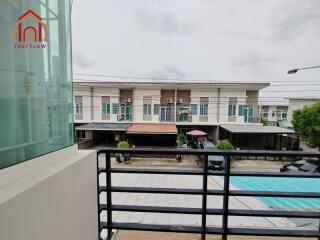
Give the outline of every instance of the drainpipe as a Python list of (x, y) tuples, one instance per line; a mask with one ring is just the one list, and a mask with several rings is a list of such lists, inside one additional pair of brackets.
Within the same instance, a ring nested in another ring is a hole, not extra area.
[(91, 112), (91, 121), (93, 121), (94, 110), (93, 109), (93, 88), (91, 85), (90, 89), (91, 93), (90, 97), (91, 95), (91, 108), (90, 106)]
[(220, 88), (218, 88), (218, 92), (217, 105), (217, 123), (219, 123), (220, 119)]
[(176, 124), (177, 120), (177, 89), (175, 89), (174, 94), (173, 104), (174, 108), (174, 113), (173, 120)]

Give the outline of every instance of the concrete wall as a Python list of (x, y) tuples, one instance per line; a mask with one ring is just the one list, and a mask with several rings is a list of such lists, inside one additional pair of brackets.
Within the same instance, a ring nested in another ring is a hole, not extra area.
[[(102, 111), (101, 104), (102, 106), (101, 97), (104, 96), (110, 96), (110, 122), (117, 122), (117, 114), (112, 114), (112, 103), (119, 103), (119, 98), (120, 92), (118, 88), (100, 87), (93, 87), (91, 92), (90, 87), (82, 86), (74, 86), (73, 92), (73, 96), (83, 96), (83, 120), (75, 120), (76, 123), (88, 123), (93, 121), (97, 122), (106, 120), (102, 120)], [(92, 93), (92, 98), (91, 96)]]
[[(281, 106), (275, 105), (261, 105), (260, 108), (260, 112), (259, 117), (262, 117), (263, 111), (264, 113), (263, 108), (267, 108), (269, 110), (265, 111), (268, 112), (268, 119), (266, 119), (270, 122), (275, 122), (282, 119), (282, 117), (277, 117), (276, 111), (288, 112), (288, 106), (280, 105)], [(271, 115), (274, 113), (274, 116)]]
[[(220, 123), (228, 123), (228, 116), (229, 98), (232, 97), (237, 98), (237, 107), (236, 112), (238, 115), (238, 109), (239, 105), (245, 105), (246, 103), (246, 90), (232, 89), (221, 89), (220, 92), (220, 113), (219, 120), (220, 118)], [(242, 116), (237, 116), (235, 122), (232, 123), (244, 123), (244, 117)]]
[(28, 240), (55, 240), (59, 239), (78, 240), (98, 239), (97, 214), (96, 169), (96, 155), (95, 151), (89, 150), (82, 150), (78, 151), (76, 145), (56, 152), (42, 156), (26, 162), (4, 169), (0, 171), (0, 239), (7, 240), (15, 240), (19, 239)]
[(134, 89), (133, 94), (133, 121), (136, 122), (144, 122), (143, 119), (143, 97), (146, 96), (144, 97), (150, 96), (152, 99), (151, 103), (152, 105), (152, 111), (151, 120), (145, 122), (159, 122), (159, 115), (153, 115), (154, 108), (154, 104), (160, 104), (160, 97), (161, 93), (160, 89), (151, 90), (149, 89)]
[(208, 121), (212, 124), (218, 123), (217, 122), (217, 105), (218, 91), (216, 88), (209, 90), (191, 90), (191, 104), (197, 104), (198, 108), (198, 114), (192, 116), (192, 122), (201, 122), (200, 119), (200, 98), (203, 97), (208, 97)]
[(76, 88), (74, 86), (73, 96), (74, 110), (75, 108), (75, 96), (82, 96), (83, 102), (83, 119), (81, 120), (76, 120), (76, 122), (83, 123), (90, 122), (91, 120), (91, 104), (90, 91), (90, 87), (88, 86), (80, 86)]
[(117, 103), (119, 103), (119, 98), (120, 92), (118, 88), (108, 88), (98, 87), (94, 87), (93, 90), (93, 101), (94, 115), (93, 121), (102, 121), (102, 107), (101, 109), (102, 103), (101, 98), (102, 96), (106, 96), (110, 97), (110, 121), (114, 122), (117, 121), (117, 114), (112, 114), (112, 104)]
[(257, 91), (246, 91), (247, 98), (246, 101), (247, 105), (253, 106), (253, 108), (254, 114), (253, 112), (254, 118), (254, 122), (258, 122), (259, 118), (259, 105), (258, 107), (259, 92)]

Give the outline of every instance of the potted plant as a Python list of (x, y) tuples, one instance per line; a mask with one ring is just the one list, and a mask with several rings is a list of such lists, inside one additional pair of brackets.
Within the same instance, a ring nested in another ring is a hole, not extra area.
[[(130, 157), (129, 153), (121, 154), (122, 153), (117, 153), (116, 156), (116, 161), (120, 163), (127, 161), (131, 160), (130, 159)], [(126, 141), (120, 141), (119, 143), (118, 141), (117, 148), (125, 149), (129, 148), (129, 143)]]
[(225, 139), (223, 140), (218, 140), (217, 143), (217, 147), (222, 150), (230, 150), (234, 149), (233, 145), (228, 141), (230, 140)]
[[(177, 146), (178, 150), (179, 148), (183, 148), (183, 146), (186, 142), (186, 138), (185, 134), (181, 133), (179, 135), (178, 133), (177, 140)], [(182, 160), (182, 156), (180, 155), (176, 155), (176, 160), (180, 161)]]

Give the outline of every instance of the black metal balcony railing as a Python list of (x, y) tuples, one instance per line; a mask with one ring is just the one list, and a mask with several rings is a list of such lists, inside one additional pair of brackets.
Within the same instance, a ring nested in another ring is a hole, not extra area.
[[(320, 239), (320, 231), (315, 230), (287, 229), (237, 228), (228, 226), (228, 216), (234, 216), (267, 217), (280, 217), (320, 219), (320, 212), (308, 211), (262, 210), (257, 210), (229, 209), (229, 197), (234, 196), (271, 197), (298, 198), (320, 198), (320, 188), (318, 192), (297, 192), (263, 191), (230, 190), (230, 176), (267, 177), (312, 178), (320, 178), (320, 174), (296, 173), (280, 173), (242, 172), (230, 171), (230, 161), (232, 156), (252, 156), (293, 157), (313, 157), (320, 158), (320, 153), (313, 153), (289, 151), (247, 151), (243, 150), (239, 151), (202, 150), (176, 149), (163, 149), (159, 148), (147, 149), (127, 149), (107, 148), (98, 151), (98, 165), (99, 167), (99, 155), (104, 154), (106, 161), (106, 168), (102, 169), (98, 167), (98, 173), (106, 173), (106, 186), (99, 186), (99, 179), (98, 182), (98, 200), (99, 212), (98, 216), (99, 228), (99, 233), (106, 228), (108, 232), (108, 239), (111, 239), (112, 233), (112, 229), (169, 232), (201, 234), (201, 239), (205, 240), (207, 234), (214, 234), (222, 235), (222, 239), (226, 240), (229, 235), (264, 236), (309, 237)], [(214, 171), (208, 170), (208, 162), (204, 160), (203, 169), (187, 170), (173, 169), (111, 168), (110, 156), (114, 153), (147, 154), (199, 155), (204, 156), (207, 161), (209, 155), (222, 155), (226, 158), (224, 171)], [(112, 186), (111, 173), (144, 174), (162, 174), (185, 175), (199, 175), (203, 177), (203, 182), (202, 189), (155, 188)], [(118, 205), (112, 204), (112, 193), (116, 192), (162, 194), (171, 194), (202, 195), (202, 208), (168, 207), (150, 206)], [(121, 223), (112, 221), (112, 211), (140, 212), (155, 213), (182, 214), (194, 214), (202, 216), (201, 226), (158, 225), (134, 223)], [(207, 177), (210, 176), (224, 176), (224, 186), (222, 190), (212, 190), (207, 188)], [(223, 207), (220, 209), (207, 208), (207, 195), (223, 196)], [(208, 227), (206, 223), (207, 215), (222, 215), (222, 227)], [(100, 204), (99, 197), (101, 192), (106, 192), (107, 196), (107, 204)], [(107, 211), (107, 222), (100, 222), (100, 216), (101, 211)]]

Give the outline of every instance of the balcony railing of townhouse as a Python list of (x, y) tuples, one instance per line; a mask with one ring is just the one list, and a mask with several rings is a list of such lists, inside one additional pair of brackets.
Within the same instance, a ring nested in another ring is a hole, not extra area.
[[(99, 234), (103, 229), (107, 229), (109, 239), (111, 239), (113, 229), (124, 230), (153, 231), (166, 232), (189, 233), (201, 234), (201, 239), (205, 240), (207, 234), (222, 235), (222, 239), (226, 240), (229, 235), (264, 236), (299, 237), (310, 237), (320, 239), (320, 230), (283, 229), (251, 228), (237, 228), (228, 226), (228, 220), (229, 216), (272, 217), (279, 217), (320, 219), (320, 213), (312, 211), (259, 210), (243, 209), (229, 209), (229, 197), (239, 196), (256, 197), (310, 198), (320, 198), (320, 188), (318, 192), (302, 192), (264, 191), (230, 190), (230, 176), (267, 177), (308, 178), (320, 178), (320, 174), (296, 173), (271, 173), (234, 171), (230, 171), (230, 165), (231, 157), (238, 156), (258, 156), (263, 157), (267, 156), (276, 157), (313, 157), (320, 158), (320, 153), (315, 153), (288, 151), (260, 151), (232, 150), (228, 151), (212, 150), (169, 149), (157, 148), (148, 149), (142, 148), (125, 149), (111, 148), (106, 148), (98, 151), (97, 155), (98, 167), (99, 165), (99, 155), (105, 155), (105, 161), (106, 168), (97, 168), (98, 174), (102, 173), (106, 174), (106, 186), (100, 186), (98, 181), (98, 200), (101, 192), (106, 192), (107, 198), (107, 204), (98, 203), (99, 215), (98, 213), (99, 230)], [(111, 157), (113, 153), (146, 154), (162, 154), (193, 155), (204, 156), (205, 161), (202, 169), (187, 170), (173, 169), (115, 168), (111, 166)], [(201, 189), (163, 188), (122, 187), (112, 185), (112, 173), (137, 174), (194, 175), (202, 176), (203, 184)], [(145, 206), (127, 205), (118, 205), (112, 204), (112, 194), (116, 192), (128, 193), (163, 194), (202, 195), (202, 208), (173, 207)], [(202, 215), (201, 226), (158, 225), (120, 222), (112, 222), (113, 211), (158, 213), (177, 214), (193, 214)], [(209, 155), (222, 155), (226, 158), (225, 171), (214, 171), (208, 170), (208, 162), (207, 160)], [(224, 176), (224, 185), (222, 190), (212, 190), (207, 188), (207, 182), (208, 176)], [(207, 208), (207, 197), (211, 195), (223, 196), (223, 207), (219, 209)], [(206, 221), (208, 215), (222, 215), (222, 227), (217, 227), (207, 226)], [(101, 211), (107, 211), (107, 222), (100, 221), (100, 215)]]

